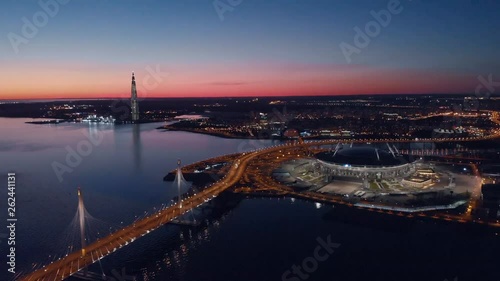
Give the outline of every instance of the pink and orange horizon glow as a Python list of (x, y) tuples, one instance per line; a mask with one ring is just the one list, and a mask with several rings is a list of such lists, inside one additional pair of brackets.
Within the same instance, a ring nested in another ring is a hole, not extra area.
[(351, 95), (370, 94), (414, 94), (437, 93), (471, 93), (478, 81), (473, 75), (410, 69), (385, 69), (356, 65), (303, 64), (281, 63), (218, 65), (179, 65), (157, 64), (162, 74), (156, 82), (145, 68), (155, 69), (156, 65), (137, 66), (127, 65), (96, 66), (88, 64), (52, 63), (39, 61), (21, 64), (13, 62), (0, 70), (0, 76), (5, 81), (1, 87), (0, 99), (29, 99), (86, 98), (125, 98), (130, 96), (130, 78), (133, 70), (136, 74), (139, 96), (143, 98), (197, 97), (290, 96)]

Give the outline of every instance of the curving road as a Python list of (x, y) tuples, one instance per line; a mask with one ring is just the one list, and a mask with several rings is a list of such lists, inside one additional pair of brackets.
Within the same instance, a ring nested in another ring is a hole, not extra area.
[(55, 262), (20, 279), (21, 281), (48, 280), (63, 280), (87, 266), (96, 262), (106, 256), (127, 245), (140, 237), (145, 235), (185, 213), (190, 210), (199, 206), (215, 197), (228, 188), (235, 184), (242, 176), (250, 160), (259, 155), (266, 152), (261, 151), (241, 155), (235, 162), (230, 169), (226, 177), (198, 193), (182, 201), (182, 207), (178, 204), (171, 206), (115, 232), (89, 245), (83, 250), (74, 252)]
[[(21, 278), (22, 281), (63, 280), (75, 273), (134, 241), (138, 238), (145, 235), (180, 216), (193, 208), (197, 207), (215, 197), (230, 187), (238, 182), (243, 175), (247, 166), (251, 160), (258, 156), (281, 149), (335, 144), (340, 142), (349, 143), (401, 142), (449, 142), (472, 141), (495, 138), (500, 136), (500, 131), (496, 131), (494, 135), (483, 137), (423, 139), (362, 139), (358, 140), (346, 139), (315, 141), (290, 143), (261, 149), (251, 152), (241, 154), (233, 163), (227, 174), (224, 178), (208, 187), (204, 190), (182, 201), (181, 205), (177, 204), (161, 210), (154, 214), (132, 224), (90, 244), (83, 250), (74, 252), (57, 261), (50, 264)], [(495, 114), (493, 119), (498, 122), (499, 114)], [(316, 194), (317, 199), (326, 199)]]

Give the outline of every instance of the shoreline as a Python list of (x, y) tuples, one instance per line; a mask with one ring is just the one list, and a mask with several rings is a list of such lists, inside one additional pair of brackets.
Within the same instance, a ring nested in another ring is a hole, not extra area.
[[(156, 127), (157, 130), (186, 132), (207, 135), (228, 139), (237, 139), (264, 140), (296, 141), (301, 139), (305, 141), (322, 141), (320, 140), (329, 141), (337, 140), (340, 142), (359, 142), (365, 140), (361, 138), (352, 138), (348, 139), (342, 138), (335, 138), (318, 136), (310, 137), (293, 138), (283, 137), (272, 137), (244, 136), (238, 136), (223, 134), (224, 133), (209, 132), (196, 129), (182, 128), (177, 128), (167, 126)], [(496, 135), (490, 135), (486, 137), (480, 138), (474, 138), (463, 140), (443, 140), (438, 138), (428, 139), (421, 139), (415, 138), (414, 140), (410, 139), (405, 139), (401, 140), (395, 139), (385, 139), (384, 142), (405, 142), (403, 143), (418, 142), (424, 143), (433, 142), (467, 142), (471, 143), (474, 142), (491, 141), (500, 140), (500, 133)], [(368, 141), (367, 143), (369, 144), (374, 141)], [(377, 141), (375, 138), (375, 142), (380, 142), (382, 141)]]
[(156, 130), (173, 131), (186, 132), (200, 134), (208, 135), (227, 139), (265, 139), (274, 140), (272, 139), (279, 140), (289, 140), (291, 139), (279, 137), (267, 138), (260, 138), (253, 136), (237, 136), (220, 133), (212, 132), (208, 132), (195, 129), (179, 128), (178, 128), (162, 126), (155, 129), (158, 129)]
[[(239, 136), (226, 134), (222, 133), (202, 131), (203, 130), (184, 128), (176, 128), (167, 125), (156, 128), (157, 130), (172, 131), (186, 132), (200, 134), (209, 135), (227, 139), (241, 139), (260, 140), (264, 139), (267, 140), (278, 140), (282, 141), (291, 140), (298, 140), (298, 138), (279, 137), (277, 136), (263, 138), (265, 137), (251, 136)], [(303, 137), (302, 140), (330, 140), (333, 138), (321, 137)], [(357, 139), (351, 139), (354, 141)]]
[[(88, 124), (111, 124), (115, 125), (134, 124), (141, 124), (156, 123), (165, 122), (165, 120), (143, 120), (133, 121), (127, 120), (123, 121), (107, 122), (87, 122), (79, 120), (71, 119), (45, 119), (39, 121), (35, 120), (29, 121), (24, 122), (24, 123), (29, 124), (39, 125), (50, 124), (73, 123)], [(35, 119), (37, 118), (32, 118)]]

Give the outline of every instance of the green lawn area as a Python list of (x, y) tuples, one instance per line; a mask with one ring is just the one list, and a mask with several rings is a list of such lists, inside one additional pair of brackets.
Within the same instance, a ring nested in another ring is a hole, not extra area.
[(389, 189), (389, 185), (384, 181), (382, 181), (381, 184), (382, 185), (384, 189)]
[(373, 181), (371, 182), (370, 183), (370, 189), (376, 190), (380, 190), (379, 186)]

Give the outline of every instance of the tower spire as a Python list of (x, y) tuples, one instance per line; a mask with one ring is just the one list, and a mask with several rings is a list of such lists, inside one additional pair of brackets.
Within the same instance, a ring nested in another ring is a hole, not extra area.
[(132, 121), (138, 121), (139, 119), (139, 108), (137, 98), (137, 91), (135, 79), (135, 74), (136, 73), (132, 72), (131, 92), (131, 109)]

